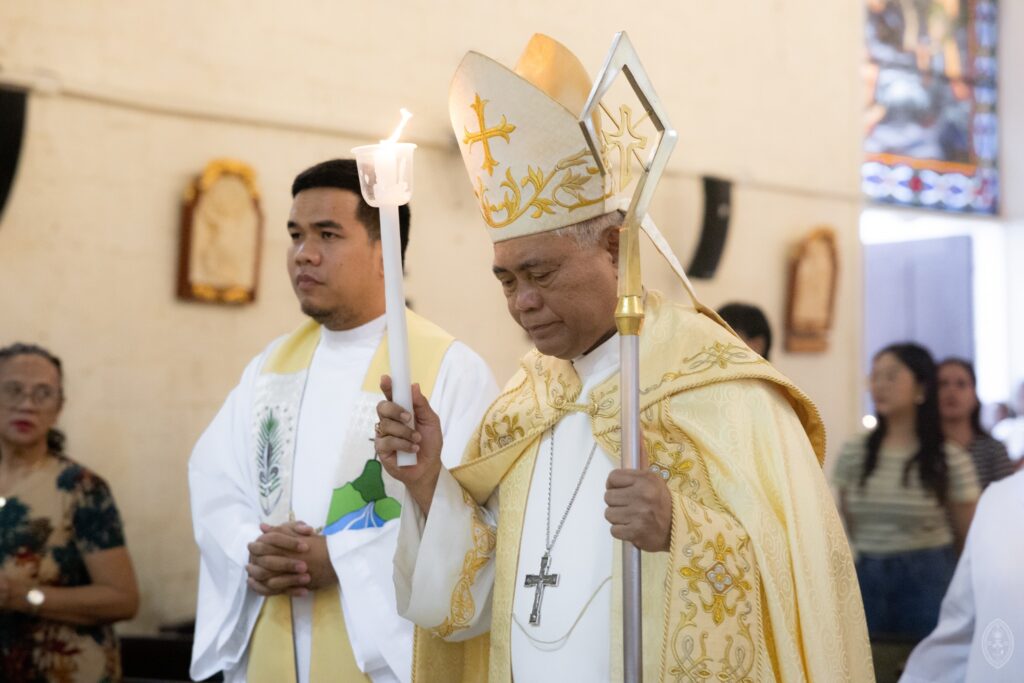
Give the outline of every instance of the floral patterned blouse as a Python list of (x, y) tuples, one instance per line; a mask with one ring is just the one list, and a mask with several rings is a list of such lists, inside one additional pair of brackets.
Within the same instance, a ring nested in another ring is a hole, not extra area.
[[(83, 555), (124, 545), (122, 522), (107, 484), (97, 475), (66, 457), (51, 454), (0, 501), (0, 570), (9, 575), (22, 577), (42, 586), (74, 587), (90, 584), (90, 579)], [(24, 683), (112, 683), (121, 680), (119, 645), (110, 625), (79, 626), (16, 612), (2, 611), (0, 615), (0, 680)]]

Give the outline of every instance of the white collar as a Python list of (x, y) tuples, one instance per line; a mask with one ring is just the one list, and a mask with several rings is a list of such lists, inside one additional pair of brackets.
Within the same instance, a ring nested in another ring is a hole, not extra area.
[(358, 327), (342, 330), (330, 330), (321, 324), (321, 343), (328, 348), (338, 348), (346, 346), (376, 344), (380, 338), (386, 326), (385, 316), (382, 315)]
[(588, 380), (603, 374), (619, 365), (619, 335), (616, 333), (592, 350), (574, 359), (572, 363), (583, 384), (587, 384)]

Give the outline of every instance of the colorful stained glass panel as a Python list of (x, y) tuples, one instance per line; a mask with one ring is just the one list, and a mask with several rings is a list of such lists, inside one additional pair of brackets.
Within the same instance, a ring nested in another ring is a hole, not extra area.
[(995, 0), (867, 0), (866, 36), (867, 58), (864, 70), (867, 98), (862, 189), (867, 198), (880, 202), (958, 212), (996, 214), (999, 200), (996, 38), (998, 25)]

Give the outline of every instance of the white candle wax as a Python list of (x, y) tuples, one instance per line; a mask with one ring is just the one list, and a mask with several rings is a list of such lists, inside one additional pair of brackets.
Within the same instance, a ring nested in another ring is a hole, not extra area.
[[(397, 205), (383, 204), (379, 207), (381, 240), (386, 292), (386, 322), (388, 338), (390, 373), (392, 380), (392, 400), (413, 416), (411, 377), (406, 324), (404, 288), (400, 240), (398, 210)], [(398, 452), (397, 464), (402, 467), (415, 465), (417, 461), (416, 454), (409, 452)]]
[[(398, 207), (410, 201), (412, 192), (412, 152), (416, 145), (397, 142), (402, 127), (411, 114), (403, 109), (403, 122), (391, 137), (377, 144), (353, 148), (359, 170), (361, 189), (365, 201), (379, 210), (381, 243), (385, 282), (387, 336), (389, 352), (390, 373), (392, 380), (392, 400), (412, 416), (411, 376), (405, 313), (405, 303)], [(397, 464), (402, 467), (415, 465), (418, 459), (414, 453), (398, 452)]]
[[(394, 145), (382, 140), (374, 154), (374, 163), (376, 174), (376, 179), (375, 183), (377, 191), (395, 189), (398, 183), (397, 172), (397, 159)], [(387, 199), (386, 195), (382, 197), (378, 195), (378, 200)]]

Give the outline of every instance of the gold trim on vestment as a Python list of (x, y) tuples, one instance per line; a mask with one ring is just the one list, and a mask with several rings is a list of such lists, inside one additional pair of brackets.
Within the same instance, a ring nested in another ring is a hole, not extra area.
[(472, 586), (478, 574), (492, 558), (496, 543), (496, 530), (484, 521), (482, 511), (466, 492), (462, 490), (465, 504), (473, 509), (472, 516), (472, 527), (473, 545), (465, 555), (459, 578), (452, 593), (449, 617), (437, 627), (430, 630), (438, 637), (445, 638), (468, 627), (476, 613), (476, 606), (472, 594)]

